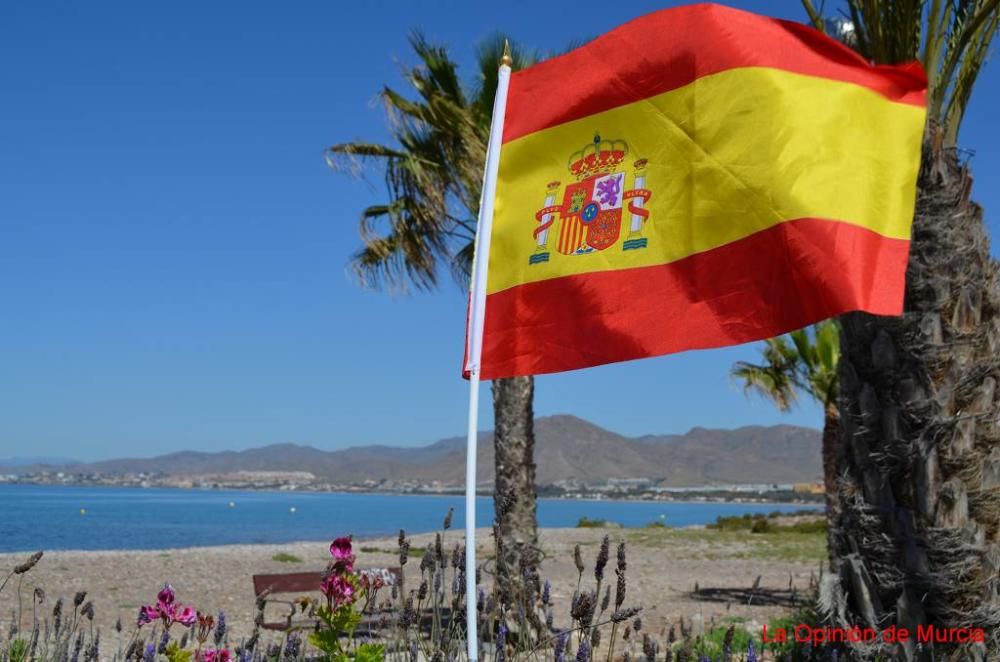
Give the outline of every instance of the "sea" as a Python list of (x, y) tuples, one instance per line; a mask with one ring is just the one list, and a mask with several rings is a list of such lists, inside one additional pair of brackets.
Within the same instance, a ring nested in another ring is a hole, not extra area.
[[(397, 534), (401, 528), (411, 534), (439, 530), (450, 508), (454, 508), (452, 528), (464, 528), (464, 502), (461, 496), (404, 495), (150, 488), (86, 487), (0, 484), (0, 552), (20, 552), (42, 550), (107, 550), (158, 549), (235, 544), (276, 543), (328, 539), (348, 533), (360, 539)], [(581, 518), (608, 520), (626, 527), (640, 527), (656, 522), (677, 527), (713, 523), (718, 516), (821, 508), (814, 505), (549, 499), (538, 500), (538, 520), (541, 527), (575, 527)], [(489, 497), (477, 499), (477, 527), (491, 525), (494, 505)]]

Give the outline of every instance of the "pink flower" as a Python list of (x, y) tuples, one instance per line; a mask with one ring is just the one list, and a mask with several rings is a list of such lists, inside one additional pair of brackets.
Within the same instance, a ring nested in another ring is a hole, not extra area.
[(161, 620), (165, 628), (169, 629), (173, 623), (178, 622), (185, 626), (190, 626), (198, 619), (195, 610), (190, 606), (175, 605), (175, 593), (170, 585), (166, 584), (157, 596), (157, 605), (146, 605), (141, 608), (137, 620), (139, 626)]
[(163, 589), (157, 594), (157, 599), (160, 606), (168, 606), (174, 603), (175, 597), (174, 591), (170, 584), (165, 584)]
[(343, 565), (350, 572), (353, 568), (353, 563), (355, 559), (352, 547), (352, 541), (350, 537), (338, 537), (330, 544), (330, 552), (333, 557), (336, 564)]
[(202, 656), (203, 662), (230, 662), (231, 658), (229, 651), (225, 649), (208, 649), (203, 652)]
[(140, 609), (137, 621), (139, 626), (150, 623), (160, 618), (160, 612), (157, 606), (153, 605), (148, 605), (140, 608)]
[(197, 617), (196, 610), (191, 606), (182, 606), (177, 608), (174, 614), (173, 619), (177, 622), (189, 627), (197, 621)]
[(320, 588), (332, 607), (338, 608), (344, 605), (353, 603), (355, 595), (355, 588), (350, 579), (344, 576), (336, 574), (329, 574), (323, 580)]

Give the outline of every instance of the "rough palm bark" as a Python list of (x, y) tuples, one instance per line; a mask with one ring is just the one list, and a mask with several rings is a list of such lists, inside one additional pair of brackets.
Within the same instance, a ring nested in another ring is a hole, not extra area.
[(539, 561), (536, 510), (536, 467), (534, 458), (533, 403), (533, 377), (516, 377), (492, 381), (495, 424), (494, 442), (495, 460), (495, 500), (497, 511), (497, 570), (499, 582), (509, 594), (523, 590), (525, 574), (533, 577)]
[(839, 411), (836, 404), (830, 403), (824, 407), (824, 423), (822, 433), (822, 446), (821, 451), (823, 467), (826, 511), (828, 552), (831, 561), (833, 561), (832, 551), (834, 547), (834, 528), (840, 508), (839, 499), (838, 476), (843, 463), (842, 456), (843, 445), (840, 436)]
[(855, 313), (842, 317), (841, 402), (841, 432), (846, 449), (840, 472), (840, 504), (833, 537), (834, 575), (824, 584), (823, 603), (842, 623), (883, 627), (896, 623), (915, 631), (917, 625), (984, 628), (989, 643), (984, 646), (935, 645), (933, 651), (909, 643), (902, 652), (909, 659), (997, 659), (1000, 643), (1000, 435), (998, 428), (997, 382), (1000, 377), (1000, 294), (996, 263), (991, 259), (980, 207), (969, 200), (971, 177), (955, 150), (942, 150), (932, 131), (925, 147), (919, 182), (903, 317), (887, 318)]

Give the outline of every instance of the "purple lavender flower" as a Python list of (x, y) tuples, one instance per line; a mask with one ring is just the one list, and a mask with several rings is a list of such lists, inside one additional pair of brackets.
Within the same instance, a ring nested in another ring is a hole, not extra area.
[(283, 657), (284, 660), (296, 660), (299, 656), (301, 645), (301, 637), (294, 633), (289, 635), (286, 641)]
[(498, 633), (496, 641), (496, 656), (495, 658), (496, 662), (505, 662), (506, 648), (507, 627), (505, 625), (501, 624), (498, 629)]
[(220, 610), (217, 617), (216, 626), (214, 633), (214, 642), (216, 647), (220, 647), (224, 642), (227, 631), (225, 612)]
[(146, 647), (143, 656), (143, 662), (155, 662), (156, 654), (156, 646), (152, 643), (146, 644)]
[(647, 634), (643, 634), (643, 640), (642, 647), (646, 662), (655, 662), (658, 651), (658, 645), (654, 639)]
[(590, 645), (589, 641), (585, 638), (581, 642), (578, 650), (576, 658), (576, 662), (589, 662), (591, 654)]
[(544, 583), (541, 598), (542, 604), (547, 606), (551, 604), (551, 584), (549, 580), (546, 580)]
[(170, 639), (168, 630), (164, 630), (164, 631), (160, 640), (157, 652), (164, 655), (169, 644)]
[(87, 648), (84, 658), (85, 662), (96, 662), (99, 658), (100, 633), (99, 629), (94, 636), (94, 638), (91, 643)]
[(75, 641), (74, 648), (73, 652), (70, 658), (70, 662), (79, 662), (80, 653), (83, 647), (83, 632), (81, 631), (78, 635)]
[(566, 652), (569, 640), (569, 632), (563, 631), (557, 636), (554, 648), (554, 658), (555, 662), (566, 662)]
[(617, 577), (615, 597), (615, 608), (619, 609), (624, 602), (627, 588), (626, 576), (624, 571), (617, 571)]
[(605, 568), (609, 560), (610, 549), (610, 541), (609, 536), (605, 535), (602, 540), (595, 565), (595, 579), (599, 582), (603, 579)]
[(754, 644), (752, 637), (749, 641), (748, 646), (746, 658), (746, 662), (758, 662), (758, 658), (756, 650)]
[(735, 634), (735, 625), (730, 625), (725, 634), (723, 639), (722, 654), (721, 662), (730, 662), (732, 654), (732, 644)]

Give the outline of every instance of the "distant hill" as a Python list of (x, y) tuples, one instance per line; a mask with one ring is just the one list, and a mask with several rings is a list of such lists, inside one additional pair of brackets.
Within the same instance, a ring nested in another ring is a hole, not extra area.
[(28, 457), (16, 456), (7, 458), (0, 458), (0, 467), (9, 468), (28, 467), (42, 465), (49, 465), (53, 466), (74, 464), (79, 461), (71, 458), (59, 457)]
[[(591, 485), (610, 478), (649, 478), (670, 486), (695, 486), (716, 483), (787, 483), (819, 480), (821, 476), (820, 433), (813, 429), (786, 425), (741, 427), (733, 430), (695, 428), (682, 435), (650, 435), (630, 439), (573, 416), (557, 415), (535, 420), (537, 479), (541, 486), (572, 479)], [(309, 471), (323, 481), (343, 484), (374, 480), (410, 480), (428, 483), (435, 481), (458, 486), (464, 481), (464, 438), (450, 438), (422, 447), (361, 446), (331, 452), (297, 444), (278, 444), (241, 451), (210, 452), (184, 451), (147, 459), (120, 459), (91, 463), (68, 464), (58, 468), (71, 472), (115, 474), (158, 473), (189, 475), (227, 473), (239, 471)], [(479, 483), (492, 483), (494, 467), (492, 433), (481, 433), (479, 441)]]

